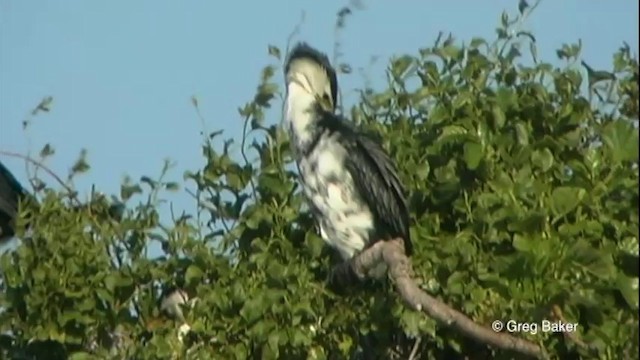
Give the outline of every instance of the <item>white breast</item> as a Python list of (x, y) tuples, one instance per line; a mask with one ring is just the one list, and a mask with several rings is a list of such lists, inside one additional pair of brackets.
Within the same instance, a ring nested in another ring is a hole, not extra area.
[(313, 134), (311, 127), (313, 121), (313, 117), (311, 112), (315, 99), (304, 89), (297, 83), (293, 82), (288, 85), (284, 113), (285, 113), (284, 120), (285, 127), (289, 132), (294, 150), (311, 142)]
[(320, 235), (328, 244), (338, 250), (342, 257), (348, 259), (363, 249), (369, 240), (370, 233), (374, 226), (372, 214), (354, 189), (352, 178), (344, 166), (344, 158), (348, 155), (335, 136), (323, 135), (311, 153), (303, 155), (302, 149), (311, 144), (316, 135), (313, 127), (315, 119), (312, 110), (315, 99), (301, 86), (294, 81), (287, 85), (287, 94), (284, 111), (285, 115), (284, 124), (289, 133), (294, 154), (300, 175), (300, 181), (305, 195), (312, 209), (320, 228)]
[(343, 165), (343, 159), (346, 154), (343, 148), (336, 142), (334, 138), (326, 137), (321, 139), (315, 149), (307, 156), (299, 159), (298, 163), (303, 191), (311, 204), (320, 227), (321, 237), (331, 246), (338, 250), (344, 259), (350, 258), (364, 248), (369, 239), (369, 235), (374, 225), (371, 213), (354, 190), (352, 178)]

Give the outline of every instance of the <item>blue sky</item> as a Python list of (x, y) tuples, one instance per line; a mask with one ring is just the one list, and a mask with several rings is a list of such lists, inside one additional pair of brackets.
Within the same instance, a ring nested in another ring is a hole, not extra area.
[[(242, 123), (236, 109), (253, 96), (260, 71), (270, 61), (266, 51), (269, 44), (285, 47), (289, 35), (305, 11), (305, 19), (297, 38), (331, 53), (334, 39), (335, 14), (347, 1), (274, 0), (268, 1), (172, 1), (166, 0), (50, 1), (0, 0), (0, 149), (26, 154), (29, 149), (37, 153), (44, 144), (52, 143), (57, 155), (46, 164), (64, 177), (82, 148), (87, 148), (92, 171), (76, 180), (76, 187), (86, 194), (92, 184), (107, 194), (117, 193), (123, 176), (127, 174), (136, 179), (143, 175), (157, 176), (166, 157), (177, 163), (169, 178), (181, 181), (184, 170), (202, 167), (200, 123), (190, 101), (190, 96), (197, 96), (208, 130), (225, 129), (225, 135), (239, 139)], [(354, 68), (367, 67), (372, 56), (379, 56), (378, 65), (368, 71), (376, 81), (384, 78), (383, 66), (390, 56), (405, 52), (414, 53), (419, 47), (432, 44), (439, 31), (452, 32), (460, 40), (478, 36), (492, 39), (502, 10), (517, 11), (517, 0), (469, 1), (402, 1), (364, 1), (364, 9), (354, 12), (341, 36), (343, 56)], [(583, 41), (583, 58), (595, 68), (610, 68), (612, 53), (626, 40), (637, 54), (638, 42), (638, 2), (626, 0), (599, 1), (567, 0), (557, 1), (545, 0), (525, 25), (537, 36), (540, 58), (551, 61), (555, 59), (555, 50), (564, 42)], [(52, 112), (35, 117), (27, 137), (20, 124), (44, 96), (54, 96)], [(22, 161), (2, 156), (1, 160), (25, 183), (27, 178)], [(177, 209), (193, 212), (195, 204), (186, 194), (170, 196)], [(347, 90), (363, 85), (363, 79), (355, 72), (341, 78), (341, 86)], [(280, 121), (275, 114), (268, 122)]]

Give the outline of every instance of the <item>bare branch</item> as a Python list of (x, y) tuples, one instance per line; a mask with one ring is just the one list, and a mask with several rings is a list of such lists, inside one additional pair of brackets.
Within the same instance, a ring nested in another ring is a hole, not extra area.
[(409, 357), (409, 360), (414, 360), (418, 358), (418, 352), (421, 342), (421, 337), (417, 338), (415, 342)]
[(306, 12), (303, 10), (301, 13), (300, 18), (298, 22), (288, 37), (285, 52), (286, 55), (283, 59), (283, 66), (286, 61), (286, 57), (289, 53), (291, 45), (293, 41), (294, 37), (298, 35), (301, 29), (301, 27), (305, 20), (306, 16)]
[(398, 291), (404, 301), (412, 308), (425, 313), (439, 322), (451, 327), (480, 342), (502, 349), (514, 351), (526, 355), (547, 360), (548, 356), (544, 349), (529, 341), (515, 337), (506, 333), (495, 332), (490, 328), (478, 324), (465, 315), (439, 300), (431, 296), (419, 288), (415, 280), (410, 260), (404, 253), (404, 245), (402, 239), (395, 239), (390, 241), (379, 241), (352, 259), (352, 265), (358, 276), (364, 277), (368, 270), (383, 260), (387, 264), (390, 276), (393, 280)]
[[(571, 332), (563, 332), (564, 336), (572, 341), (578, 346), (590, 352), (596, 350), (595, 347), (590, 344), (584, 342), (577, 333)], [(554, 317), (558, 320), (564, 323), (569, 323), (564, 316), (561, 308), (557, 305), (553, 305), (551, 312)]]

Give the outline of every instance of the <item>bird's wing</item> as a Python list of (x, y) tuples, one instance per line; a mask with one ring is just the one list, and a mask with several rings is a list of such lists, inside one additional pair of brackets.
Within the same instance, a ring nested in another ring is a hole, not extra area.
[(18, 203), (19, 199), (25, 192), (23, 188), (10, 171), (6, 168), (2, 162), (0, 162), (0, 213), (12, 219), (16, 217), (18, 208)]
[(392, 160), (379, 143), (363, 133), (359, 131), (348, 122), (333, 115), (327, 115), (322, 123), (332, 132), (340, 134), (347, 151), (347, 155), (345, 159), (345, 165), (351, 176), (355, 187), (376, 218), (376, 223), (382, 225), (381, 229), (384, 233), (378, 235), (389, 237), (385, 241), (399, 236), (403, 238), (407, 255), (412, 254), (412, 246), (409, 231), (409, 213), (404, 188), (397, 174), (397, 170)]
[(0, 244), (14, 236), (14, 222), (18, 212), (18, 205), (20, 198), (26, 194), (24, 189), (9, 170), (0, 161)]

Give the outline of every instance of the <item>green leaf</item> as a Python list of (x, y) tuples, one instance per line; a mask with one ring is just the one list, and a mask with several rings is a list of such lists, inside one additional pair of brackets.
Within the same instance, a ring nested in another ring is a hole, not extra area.
[(507, 194), (513, 190), (513, 182), (509, 175), (503, 172), (501, 172), (490, 182), (490, 186), (500, 194)]
[(165, 188), (169, 191), (170, 191), (174, 192), (179, 190), (180, 187), (178, 183), (176, 182), (169, 182), (165, 184)]
[(112, 274), (108, 275), (104, 278), (104, 284), (106, 288), (109, 292), (113, 292), (115, 290), (116, 284), (116, 276)]
[(501, 24), (503, 29), (509, 28), (508, 27), (509, 23), (509, 19), (508, 14), (506, 11), (503, 11), (501, 15)]
[(494, 123), (497, 129), (501, 129), (504, 125), (506, 121), (506, 117), (504, 112), (501, 107), (497, 105), (493, 105), (491, 109), (493, 117)]
[(269, 305), (263, 303), (261, 298), (251, 298), (246, 301), (241, 309), (239, 314), (246, 322), (250, 324), (255, 322), (263, 316), (263, 312), (265, 305)]
[(293, 331), (293, 335), (291, 341), (292, 345), (295, 346), (308, 347), (311, 343), (312, 345), (312, 339), (299, 329), (297, 329)]
[(72, 167), (71, 171), (74, 173), (82, 173), (86, 172), (90, 169), (90, 165), (87, 162), (85, 158), (82, 153), (80, 158), (76, 161)]
[(320, 256), (325, 245), (324, 241), (314, 232), (314, 231), (310, 230), (305, 233), (305, 247), (309, 253), (312, 258), (316, 258)]
[(620, 273), (618, 276), (616, 281), (617, 287), (620, 292), (629, 306), (634, 309), (637, 310), (639, 306), (638, 277), (628, 277)]
[(413, 57), (406, 55), (395, 59), (392, 62), (391, 69), (390, 69), (393, 76), (398, 79), (402, 79), (406, 77), (410, 68), (413, 64)]
[(430, 172), (430, 166), (426, 158), (423, 163), (417, 166), (417, 168), (415, 172), (416, 177), (420, 180), (422, 181), (426, 180)]
[(247, 347), (242, 343), (236, 343), (233, 347), (232, 354), (233, 352), (233, 358), (236, 359), (242, 360), (247, 359), (249, 354), (248, 353)]
[(487, 43), (486, 39), (475, 37), (471, 39), (469, 46), (472, 48), (476, 48), (480, 46), (481, 45), (486, 45)]
[(616, 162), (633, 161), (638, 161), (639, 154), (638, 150), (639, 144), (639, 140), (638, 129), (633, 127), (633, 126), (629, 121), (617, 120), (606, 125), (603, 134), (603, 141), (608, 150), (611, 157), (612, 161)]
[(484, 192), (486, 193), (482, 193), (477, 196), (477, 201), (478, 205), (485, 209), (489, 210), (488, 209), (502, 202), (500, 196), (492, 192)]
[(456, 59), (460, 56), (461, 52), (460, 48), (454, 45), (447, 45), (440, 49), (439, 48), (439, 53), (446, 59)]
[(582, 239), (576, 241), (574, 245), (570, 248), (569, 253), (573, 262), (580, 265), (583, 269), (596, 276), (604, 280), (611, 279), (616, 273), (616, 268), (611, 255), (598, 250)]
[(140, 182), (148, 185), (151, 190), (155, 189), (158, 184), (159, 183), (148, 176), (144, 176), (144, 175), (140, 177)]
[(409, 311), (403, 311), (401, 319), (403, 324), (404, 329), (409, 336), (419, 336), (420, 332), (420, 323), (422, 317), (420, 313), (413, 312)]
[(271, 45), (269, 45), (268, 48), (268, 53), (269, 55), (274, 57), (279, 60), (281, 60), (281, 53), (279, 48), (275, 46)]
[(226, 180), (229, 185), (233, 190), (238, 191), (242, 190), (244, 187), (240, 174), (231, 172), (230, 172), (226, 174)]
[(89, 354), (91, 353), (83, 352), (74, 352), (69, 356), (69, 360), (90, 360), (95, 358), (94, 355)]
[(558, 217), (562, 216), (572, 211), (579, 205), (586, 194), (586, 192), (583, 188), (573, 187), (565, 187), (559, 187), (553, 190), (551, 197), (551, 208), (553, 213)]
[(464, 286), (467, 276), (463, 272), (455, 271), (447, 280), (447, 291), (451, 294), (464, 294)]
[(46, 279), (47, 275), (43, 268), (37, 268), (33, 270), (31, 275), (32, 275), (35, 280), (39, 282), (43, 282)]
[(443, 128), (441, 133), (437, 140), (438, 143), (445, 143), (452, 140), (461, 139), (466, 135), (468, 131), (464, 127), (456, 125), (450, 125)]
[(516, 133), (516, 138), (520, 146), (525, 146), (529, 145), (529, 131), (527, 130), (527, 126), (523, 123), (519, 123), (515, 125)]
[(48, 112), (51, 110), (51, 106), (53, 101), (53, 97), (51, 96), (45, 96), (36, 107), (32, 110), (31, 115), (35, 116), (36, 115), (40, 112)]
[(502, 86), (498, 88), (496, 95), (496, 102), (499, 107), (504, 111), (508, 110), (515, 106), (519, 100), (512, 88)]
[(484, 156), (484, 150), (482, 145), (476, 142), (467, 142), (464, 146), (464, 158), (468, 168), (474, 170), (477, 168)]
[(267, 190), (270, 194), (280, 194), (282, 195), (288, 193), (289, 189), (287, 185), (280, 176), (262, 174), (258, 179), (259, 188), (263, 191)]
[(266, 271), (266, 272), (271, 279), (281, 279), (283, 278), (286, 271), (286, 267), (285, 267), (281, 264), (275, 261), (271, 261), (268, 265)]
[(520, 0), (518, 6), (519, 13), (522, 15), (527, 10), (525, 9), (529, 8), (529, 5), (526, 0)]
[(277, 330), (272, 332), (268, 335), (267, 341), (268, 347), (271, 350), (273, 358), (276, 359), (279, 357), (279, 349), (280, 335)]
[(55, 152), (54, 148), (48, 143), (41, 149), (40, 153), (40, 157), (43, 158), (45, 158), (54, 154)]
[(543, 229), (546, 222), (546, 214), (541, 211), (530, 211), (517, 221), (511, 222), (508, 226), (509, 231), (520, 232), (529, 234), (533, 234)]
[(515, 234), (513, 238), (512, 244), (515, 249), (521, 252), (528, 253), (529, 253), (535, 250), (536, 246), (537, 246), (534, 240), (530, 238), (519, 234)]
[(553, 154), (551, 152), (547, 147), (542, 150), (536, 150), (532, 152), (531, 156), (531, 160), (532, 164), (543, 172), (548, 171), (553, 166), (554, 160)]
[[(437, 84), (440, 78), (440, 74), (438, 69), (438, 65), (432, 61), (425, 61), (423, 65), (424, 70), (424, 74), (425, 80), (423, 80), (423, 85), (428, 85)], [(423, 87), (421, 90), (427, 91), (427, 93), (431, 93), (431, 89), (427, 87)]]
[(185, 273), (185, 281), (189, 284), (195, 284), (199, 283), (202, 278), (204, 274), (202, 270), (199, 266), (194, 265), (190, 265), (187, 269)]

